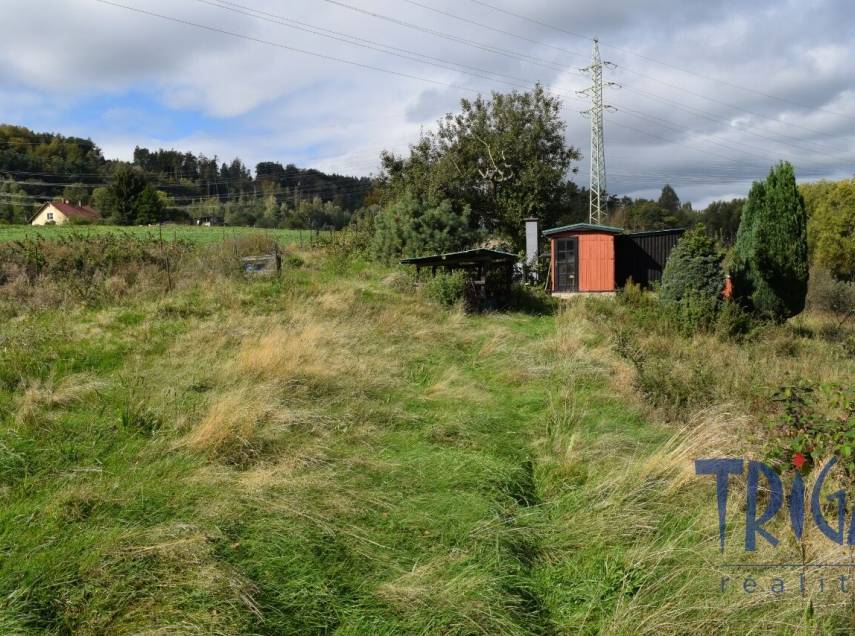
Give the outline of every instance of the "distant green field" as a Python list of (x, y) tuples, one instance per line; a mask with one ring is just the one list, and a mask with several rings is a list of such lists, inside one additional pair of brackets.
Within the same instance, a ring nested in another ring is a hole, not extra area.
[[(54, 239), (75, 234), (96, 234), (125, 233), (137, 236), (159, 236), (159, 227), (126, 227), (102, 225), (84, 226), (42, 226), (20, 225), (0, 225), (0, 243), (29, 238), (41, 237), (47, 239)], [(167, 240), (182, 239), (202, 244), (210, 243), (242, 235), (261, 233), (285, 243), (296, 243), (300, 241), (301, 230), (267, 229), (247, 227), (204, 227), (181, 225), (164, 225), (163, 236)], [(307, 241), (311, 233), (305, 230), (301, 233)]]

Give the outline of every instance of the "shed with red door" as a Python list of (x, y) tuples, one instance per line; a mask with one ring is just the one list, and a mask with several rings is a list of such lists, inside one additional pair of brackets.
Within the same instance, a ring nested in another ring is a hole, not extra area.
[(543, 235), (549, 239), (551, 248), (550, 265), (550, 285), (552, 293), (599, 292), (614, 292), (616, 288), (615, 265), (615, 237), (623, 233), (622, 229), (608, 226), (580, 223), (551, 229), (543, 231)]
[(642, 232), (626, 233), (620, 228), (602, 225), (580, 223), (546, 230), (542, 233), (550, 242), (549, 289), (555, 294), (586, 293), (608, 293), (622, 287), (630, 280), (645, 286), (660, 280), (670, 254), (684, 232), (682, 228)]

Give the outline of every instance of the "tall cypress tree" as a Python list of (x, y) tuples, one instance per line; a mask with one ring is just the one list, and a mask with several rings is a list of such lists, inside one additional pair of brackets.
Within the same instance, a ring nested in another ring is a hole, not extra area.
[(778, 320), (784, 320), (804, 310), (808, 279), (808, 259), (806, 229), (806, 212), (804, 202), (797, 189), (792, 165), (783, 161), (772, 169), (766, 181), (754, 183), (744, 207), (735, 245), (731, 270), (735, 298), (762, 317)]

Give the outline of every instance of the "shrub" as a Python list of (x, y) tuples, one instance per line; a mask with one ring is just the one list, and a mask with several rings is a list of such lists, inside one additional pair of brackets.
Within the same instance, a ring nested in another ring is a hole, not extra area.
[(467, 284), (469, 279), (464, 271), (455, 271), (448, 273), (439, 273), (428, 280), (424, 287), (424, 291), (428, 297), (438, 303), (448, 307), (452, 306), (463, 300)]
[(707, 236), (703, 226), (699, 225), (684, 235), (671, 254), (664, 271), (659, 295), (669, 320), (677, 330), (686, 335), (699, 331), (709, 331), (713, 327), (722, 304), (721, 295), (724, 283), (724, 273), (721, 265), (723, 257), (714, 240)]
[[(131, 286), (151, 285), (154, 280), (166, 287), (165, 279), (174, 272), (176, 263), (193, 248), (189, 242), (179, 240), (160, 243), (158, 239), (140, 238), (123, 234), (98, 235), (72, 234), (55, 240), (27, 239), (0, 246), (0, 281), (14, 281), (18, 289), (32, 294), (40, 290), (55, 288), (56, 298), (95, 304), (111, 296), (111, 290), (122, 294)], [(4, 288), (1, 297), (16, 293), (16, 289)]]
[(714, 332), (721, 338), (726, 339), (739, 339), (743, 336), (750, 333), (754, 327), (754, 322), (750, 314), (744, 310), (741, 306), (733, 302), (720, 302), (715, 322)]
[(546, 292), (541, 288), (523, 284), (514, 284), (511, 289), (511, 292), (508, 303), (508, 308), (512, 310), (520, 311), (534, 315), (550, 315), (554, 313), (558, 305), (558, 301), (550, 294)]
[(715, 398), (716, 380), (712, 372), (703, 359), (696, 359), (690, 356), (671, 355), (664, 357), (645, 349), (627, 329), (621, 329), (614, 335), (613, 344), (617, 354), (632, 364), (635, 371), (634, 386), (650, 404), (678, 417), (685, 416), (690, 410), (709, 403)]
[(672, 327), (682, 335), (689, 336), (695, 333), (711, 331), (715, 325), (721, 308), (725, 304), (719, 298), (706, 295), (693, 289), (687, 293), (678, 301), (663, 304), (665, 315)]
[(796, 454), (801, 454), (808, 469), (818, 462), (837, 455), (850, 478), (855, 476), (855, 387), (832, 384), (802, 384), (780, 388), (773, 397), (781, 407), (770, 423), (770, 434), (767, 441), (769, 457), (781, 466), (790, 466)]
[(782, 321), (804, 310), (808, 279), (808, 258), (805, 204), (796, 186), (793, 168), (789, 163), (783, 162), (771, 170), (766, 182), (755, 182), (744, 207), (733, 255), (731, 272), (735, 299), (748, 309), (764, 318)]
[(665, 303), (678, 302), (687, 296), (700, 297), (717, 300), (721, 295), (725, 279), (722, 267), (723, 254), (718, 248), (714, 240), (707, 236), (703, 225), (698, 225), (684, 235), (674, 249), (669, 258), (663, 273), (660, 297)]
[(812, 309), (816, 309), (834, 314), (843, 322), (849, 317), (855, 314), (855, 283), (838, 280), (828, 271), (824, 269), (817, 269), (812, 272), (808, 294), (808, 304)]
[(457, 210), (448, 199), (438, 202), (423, 201), (407, 193), (400, 199), (378, 213), (374, 221), (374, 235), (372, 240), (371, 251), (374, 256), (382, 261), (389, 262), (404, 256), (418, 256), (435, 253), (441, 253), (465, 249), (477, 243), (481, 236), (480, 232), (473, 228), (468, 205)]
[(650, 301), (650, 297), (646, 294), (640, 284), (636, 283), (630, 278), (626, 283), (623, 288), (619, 289), (616, 295), (618, 302), (628, 307), (642, 307), (648, 305)]

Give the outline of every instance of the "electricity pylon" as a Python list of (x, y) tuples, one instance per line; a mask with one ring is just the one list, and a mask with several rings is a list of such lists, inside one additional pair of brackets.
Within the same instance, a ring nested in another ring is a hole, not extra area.
[(593, 39), (593, 47), (592, 64), (580, 71), (591, 74), (592, 80), (592, 86), (578, 93), (592, 97), (592, 107), (581, 114), (590, 116), (591, 122), (591, 145), (589, 195), (589, 221), (593, 224), (601, 225), (605, 219), (607, 198), (603, 124), (603, 112), (617, 110), (612, 107), (603, 103), (603, 87), (619, 86), (612, 82), (603, 83), (603, 74), (604, 68), (615, 68), (614, 63), (602, 61), (599, 50), (598, 39)]

